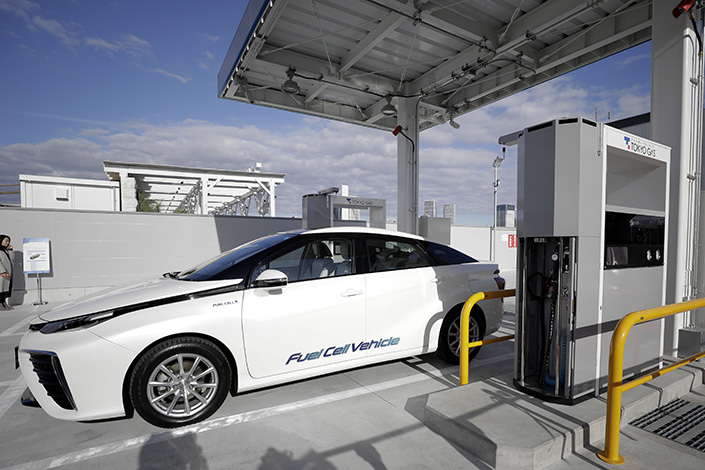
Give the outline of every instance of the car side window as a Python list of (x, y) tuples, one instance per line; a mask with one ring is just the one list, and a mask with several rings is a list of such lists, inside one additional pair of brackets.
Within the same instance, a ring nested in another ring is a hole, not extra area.
[(466, 254), (452, 248), (448, 246), (433, 242), (427, 242), (426, 248), (430, 254), (438, 260), (440, 264), (451, 265), (469, 263), (475, 263), (479, 261)]
[(252, 283), (260, 273), (267, 269), (276, 269), (287, 275), (289, 283), (306, 280), (347, 275), (354, 273), (354, 259), (353, 244), (351, 240), (343, 238), (326, 238), (314, 240), (270, 259), (266, 259), (256, 265), (252, 273), (250, 282)]
[(270, 261), (267, 265), (266, 269), (275, 269), (280, 271), (287, 275), (287, 278), (296, 280), (298, 278), (299, 268), (302, 262), (305, 246), (301, 246)]
[(366, 241), (370, 270), (372, 272), (377, 272), (430, 266), (431, 264), (425, 251), (418, 244), (392, 240), (369, 239)]

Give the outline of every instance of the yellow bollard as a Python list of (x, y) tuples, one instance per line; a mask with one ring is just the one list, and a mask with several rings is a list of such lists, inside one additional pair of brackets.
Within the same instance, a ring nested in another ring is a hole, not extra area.
[(510, 335), (498, 338), (493, 338), (469, 344), (469, 323), (471, 311), (475, 304), (481, 300), (514, 296), (516, 293), (515, 289), (486, 292), (479, 292), (471, 296), (465, 303), (461, 312), (460, 325), (461, 346), (460, 347), (460, 385), (467, 385), (469, 381), (469, 347), (514, 339), (514, 335)]
[(461, 312), (460, 325), (460, 338), (461, 342), (460, 351), (460, 385), (467, 385), (469, 380), (469, 325), (470, 313), (474, 305), (479, 301), (485, 299), (485, 292), (480, 292), (471, 296), (465, 303)]
[(646, 382), (701, 358), (705, 356), (705, 352), (698, 353), (660, 370), (632, 380), (623, 384), (623, 362), (625, 345), (628, 333), (636, 324), (663, 318), (672, 315), (705, 307), (705, 298), (673, 304), (633, 312), (623, 317), (618, 324), (611, 338), (609, 359), (607, 403), (605, 437), (605, 449), (597, 453), (598, 458), (608, 463), (618, 465), (625, 462), (624, 457), (619, 454), (619, 443), (621, 412), (622, 393), (632, 389)]
[(610, 344), (610, 356), (608, 372), (608, 383), (605, 438), (605, 450), (598, 452), (598, 457), (605, 462), (617, 465), (623, 464), (626, 460), (619, 453), (619, 441), (621, 414), (624, 346), (631, 327), (637, 322), (627, 314), (619, 323), (612, 336)]

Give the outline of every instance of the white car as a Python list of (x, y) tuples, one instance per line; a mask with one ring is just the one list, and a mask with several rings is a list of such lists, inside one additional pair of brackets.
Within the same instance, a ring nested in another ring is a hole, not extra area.
[[(125, 287), (111, 289), (47, 311), (34, 320), (19, 344), (17, 358), (34, 400), (52, 417), (70, 420), (94, 420), (132, 415), (134, 410), (147, 421), (159, 427), (177, 427), (204, 420), (218, 409), (228, 395), (375, 363), (436, 351), (442, 359), (458, 363), (459, 317), (463, 304), (474, 293), (505, 288), (496, 264), (480, 262), (449, 247), (413, 235), (367, 228), (333, 228), (280, 233), (249, 242), (194, 268)], [(503, 311), (501, 299), (480, 301), (471, 314), (471, 342), (499, 329)]]

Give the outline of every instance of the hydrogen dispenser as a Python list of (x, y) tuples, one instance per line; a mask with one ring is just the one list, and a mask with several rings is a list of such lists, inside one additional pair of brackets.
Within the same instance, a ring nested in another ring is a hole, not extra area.
[[(664, 305), (666, 273), (665, 267), (668, 214), (668, 180), (670, 148), (608, 126), (580, 118), (553, 120), (515, 134), (518, 142), (517, 235), (518, 240), (515, 384), (522, 391), (549, 401), (571, 404), (598, 394), (606, 389), (611, 335), (620, 319), (632, 311)], [(625, 377), (659, 367), (662, 355), (663, 321), (638, 324), (629, 334), (624, 357)]]

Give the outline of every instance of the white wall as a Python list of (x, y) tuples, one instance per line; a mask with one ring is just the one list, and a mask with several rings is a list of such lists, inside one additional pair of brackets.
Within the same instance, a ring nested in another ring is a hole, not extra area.
[[(486, 261), (490, 259), (490, 245), (492, 233), (490, 227), (451, 226), (451, 246), (470, 255), (479, 260)], [(516, 268), (516, 255), (517, 249), (510, 246), (510, 236), (516, 237), (516, 230), (512, 228), (498, 227), (496, 233), (496, 253), (494, 261), (498, 263), (501, 270), (508, 270)]]
[(110, 181), (99, 181), (79, 179), (28, 175), (20, 175), (21, 206), (26, 208), (115, 211), (120, 211), (119, 198), (119, 183)]
[[(16, 252), (12, 305), (38, 301), (36, 274), (26, 275), (22, 264), (23, 238), (49, 238), (51, 245), (51, 273), (41, 275), (43, 300), (53, 303), (71, 300), (105, 288), (164, 273), (186, 269), (226, 250), (256, 238), (276, 232), (302, 228), (302, 221), (298, 218), (251, 217), (120, 212), (75, 211), (0, 207), (0, 232), (10, 236)], [(490, 227), (475, 227), (453, 226), (451, 230), (451, 246), (480, 260), (489, 260)], [(514, 230), (499, 228), (497, 234), (497, 261), (503, 274), (516, 267), (516, 248), (511, 248), (501, 239), (514, 234)], [(396, 229), (395, 225), (387, 225), (391, 229)]]
[(183, 270), (233, 247), (261, 236), (281, 231), (302, 228), (301, 219), (289, 218), (215, 216), (204, 215), (71, 211), (33, 209), (0, 208), (0, 232), (10, 236), (16, 252), (12, 305), (38, 301), (36, 274), (26, 275), (22, 264), (23, 238), (49, 238), (51, 245), (51, 273), (41, 275), (43, 301), (60, 302), (74, 299), (104, 288), (172, 271)]

